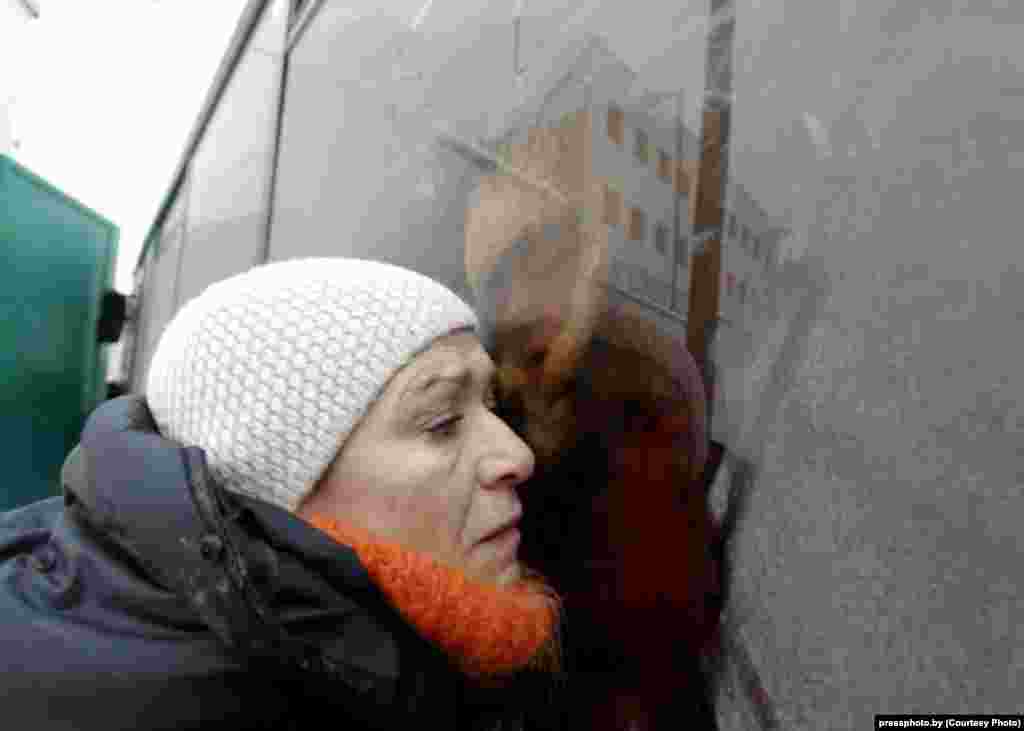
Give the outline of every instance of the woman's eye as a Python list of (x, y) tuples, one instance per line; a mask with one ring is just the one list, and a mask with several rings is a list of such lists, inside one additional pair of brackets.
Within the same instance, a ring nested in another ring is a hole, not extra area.
[(427, 431), (432, 434), (437, 436), (448, 437), (452, 436), (456, 433), (458, 424), (464, 418), (460, 415), (455, 415), (436, 423), (428, 428)]

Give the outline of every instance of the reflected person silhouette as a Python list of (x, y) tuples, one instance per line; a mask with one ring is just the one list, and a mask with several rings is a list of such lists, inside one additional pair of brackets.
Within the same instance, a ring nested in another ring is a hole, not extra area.
[(644, 312), (609, 302), (606, 235), (594, 216), (579, 213), (589, 200), (560, 177), (558, 131), (538, 131), (527, 145), (513, 152), (517, 169), (527, 180), (505, 172), (483, 180), (478, 203), (467, 212), (466, 268), (489, 326), (489, 346), (498, 369), (505, 417), (536, 453), (536, 470), (524, 494), (522, 558), (546, 575), (566, 601), (568, 668), (577, 701), (574, 715), (580, 728), (676, 728), (683, 722), (709, 728), (714, 722), (699, 658), (715, 647), (717, 620), (717, 574), (709, 552), (715, 531), (700, 478), (707, 453), (704, 387), (695, 363), (681, 342), (662, 332)]

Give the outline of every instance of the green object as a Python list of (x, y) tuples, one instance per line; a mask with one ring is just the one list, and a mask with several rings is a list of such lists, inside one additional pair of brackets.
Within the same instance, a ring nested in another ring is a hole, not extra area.
[(60, 493), (59, 477), (64, 458), (78, 441), (86, 417), (106, 395), (106, 354), (97, 337), (103, 294), (111, 288), (118, 233), (117, 227), (8, 158), (0, 154), (0, 436), (5, 448), (5, 477), (0, 490), (0, 510), (8, 510)]
[(511, 146), (507, 143), (500, 143), (497, 145), (496, 158), (498, 167), (503, 171), (506, 171), (511, 165), (510, 157), (511, 155)]
[(642, 147), (641, 152), (641, 160), (646, 163), (650, 161), (653, 156), (653, 146), (649, 142), (645, 142)]

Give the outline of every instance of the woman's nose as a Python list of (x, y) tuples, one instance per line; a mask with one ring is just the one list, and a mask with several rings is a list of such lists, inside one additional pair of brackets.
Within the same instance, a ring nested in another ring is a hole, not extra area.
[(492, 426), (494, 430), (491, 436), (492, 441), (481, 463), (481, 481), (488, 486), (508, 486), (515, 487), (525, 482), (532, 476), (535, 466), (535, 457), (530, 447), (506, 423), (494, 415)]

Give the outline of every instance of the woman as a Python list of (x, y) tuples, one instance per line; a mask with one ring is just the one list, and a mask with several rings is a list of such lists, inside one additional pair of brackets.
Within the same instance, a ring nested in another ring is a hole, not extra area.
[(311, 728), (325, 723), (343, 728), (549, 728), (558, 725), (559, 604), (551, 589), (517, 558), (522, 507), (516, 490), (531, 476), (535, 458), (527, 445), (495, 414), (495, 367), (476, 336), (477, 317), (455, 294), (419, 274), (383, 263), (341, 259), (306, 259), (267, 265), (217, 283), (183, 307), (167, 327), (149, 366), (146, 395), (115, 398), (94, 411), (64, 470), (64, 494), (0, 516), (0, 674), (5, 717), (35, 729)]

